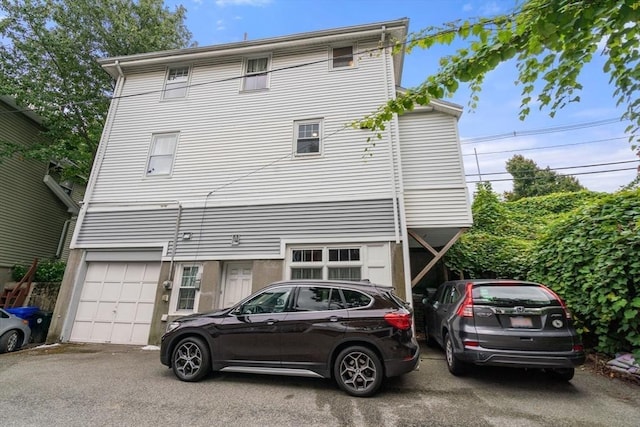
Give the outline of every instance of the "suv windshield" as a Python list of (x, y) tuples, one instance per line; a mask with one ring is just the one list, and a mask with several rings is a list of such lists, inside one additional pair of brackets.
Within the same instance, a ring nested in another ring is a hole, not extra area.
[(555, 298), (541, 287), (533, 285), (519, 285), (487, 284), (485, 285), (477, 286), (473, 288), (473, 303), (481, 305), (508, 305), (519, 304), (539, 306), (559, 305)]

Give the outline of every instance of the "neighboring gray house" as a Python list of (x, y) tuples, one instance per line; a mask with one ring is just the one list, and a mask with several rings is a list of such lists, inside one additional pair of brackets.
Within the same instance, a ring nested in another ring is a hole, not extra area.
[(396, 285), (401, 296), (411, 294), (412, 286), (472, 222), (457, 131), (461, 107), (440, 101), (393, 119), (365, 156), (369, 131), (344, 125), (369, 114), (395, 95), (402, 74), (403, 56), (381, 46), (406, 38), (408, 19), (243, 42), (104, 59), (100, 64), (118, 82), (71, 246), (71, 253), (48, 340), (140, 344), (157, 343), (167, 321), (176, 316), (228, 306), (273, 281), (294, 278), (351, 279)]
[[(66, 259), (74, 220), (79, 210), (78, 206), (73, 200), (73, 189), (61, 187), (52, 173), (53, 167), (48, 163), (14, 156), (10, 158), (0, 159), (0, 255), (0, 290), (10, 279), (10, 268), (16, 264), (31, 264), (34, 258), (43, 259)], [(41, 139), (41, 120), (35, 113), (18, 108), (13, 99), (6, 96), (0, 96), (0, 140), (14, 144), (30, 145)]]

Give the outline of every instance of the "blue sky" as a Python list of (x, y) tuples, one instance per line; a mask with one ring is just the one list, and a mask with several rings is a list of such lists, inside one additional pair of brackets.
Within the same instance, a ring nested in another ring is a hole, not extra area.
[[(485, 79), (478, 108), (473, 112), (467, 107), (469, 91), (462, 87), (450, 100), (466, 107), (459, 124), (467, 181), (476, 181), (478, 170), (474, 149), (484, 179), (496, 180), (510, 178), (509, 174), (497, 175), (505, 170), (505, 162), (516, 153), (536, 161), (539, 167), (566, 168), (557, 172), (575, 175), (584, 186), (595, 191), (614, 191), (634, 179), (636, 170), (602, 173), (588, 173), (597, 171), (635, 168), (638, 164), (624, 131), (626, 123), (617, 121), (623, 111), (616, 107), (608, 77), (602, 72), (603, 58), (598, 57), (586, 67), (579, 80), (584, 86), (580, 103), (570, 105), (551, 118), (546, 110), (540, 111), (533, 105), (531, 115), (524, 121), (519, 121), (520, 89), (514, 82), (517, 76), (514, 62), (502, 64)], [(404, 18), (410, 18), (410, 32), (448, 22), (480, 16), (491, 16), (511, 10), (515, 4), (513, 0), (227, 0), (164, 0), (169, 7), (180, 4), (187, 8), (187, 26), (200, 46), (241, 41), (246, 33), (250, 40)], [(404, 87), (416, 86), (437, 69), (438, 60), (463, 45), (455, 45), (415, 51), (405, 57), (402, 83)], [(511, 190), (511, 181), (493, 181), (493, 189), (499, 192)], [(477, 138), (515, 133), (515, 137), (489, 138), (478, 142)], [(581, 166), (630, 161), (637, 162), (588, 167)]]

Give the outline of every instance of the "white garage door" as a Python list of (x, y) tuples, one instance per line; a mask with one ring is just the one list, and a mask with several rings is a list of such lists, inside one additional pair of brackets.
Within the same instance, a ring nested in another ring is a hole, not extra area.
[(121, 344), (147, 344), (148, 340), (160, 270), (160, 263), (128, 262), (89, 262), (88, 268), (72, 330), (70, 340), (78, 342), (101, 342)]

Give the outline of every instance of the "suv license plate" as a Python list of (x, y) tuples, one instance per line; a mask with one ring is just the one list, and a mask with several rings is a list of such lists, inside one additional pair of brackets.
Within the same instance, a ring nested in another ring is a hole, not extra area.
[(511, 326), (515, 328), (530, 328), (533, 326), (532, 319), (528, 317), (512, 317), (510, 318), (511, 324)]

